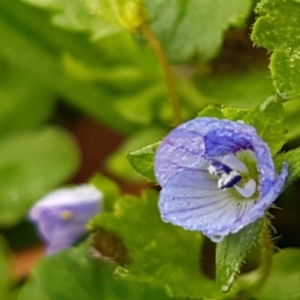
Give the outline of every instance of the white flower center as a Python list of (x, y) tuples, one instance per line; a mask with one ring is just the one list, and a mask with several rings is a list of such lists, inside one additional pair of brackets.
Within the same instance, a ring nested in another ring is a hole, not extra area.
[(219, 189), (235, 188), (236, 191), (245, 198), (249, 198), (253, 196), (256, 191), (256, 181), (252, 178), (247, 181), (243, 187), (236, 185), (241, 181), (243, 177), (241, 173), (248, 174), (249, 170), (245, 163), (240, 160), (233, 154), (225, 155), (220, 161), (214, 161), (209, 165), (207, 169), (210, 174), (218, 178), (217, 185)]

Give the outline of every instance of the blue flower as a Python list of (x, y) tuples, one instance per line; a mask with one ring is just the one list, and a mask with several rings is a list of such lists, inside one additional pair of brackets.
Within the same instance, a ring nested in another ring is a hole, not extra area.
[(159, 207), (163, 220), (190, 230), (199, 230), (215, 242), (220, 242), (226, 235), (237, 232), (247, 225), (264, 216), (264, 212), (272, 204), (282, 191), (288, 174), (288, 164), (284, 164), (280, 175), (277, 175), (268, 145), (258, 136), (255, 128), (240, 121), (236, 122), (203, 117), (192, 120), (180, 125), (172, 131), (168, 135), (161, 143), (156, 152), (155, 161), (155, 175), (162, 188), (159, 201)]
[(29, 216), (30, 219), (37, 224), (38, 230), (41, 237), (47, 245), (47, 254), (51, 255), (75, 243), (78, 239), (84, 235), (86, 231), (85, 226), (88, 220), (98, 213), (100, 212), (100, 203), (102, 199), (102, 194), (94, 187), (90, 185), (82, 185), (74, 188), (65, 188), (54, 191), (44, 197), (35, 204), (30, 211)]

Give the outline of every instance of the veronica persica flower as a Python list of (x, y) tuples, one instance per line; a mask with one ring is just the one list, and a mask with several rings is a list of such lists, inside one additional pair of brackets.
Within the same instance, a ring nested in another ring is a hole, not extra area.
[(199, 230), (215, 242), (219, 242), (228, 234), (237, 232), (247, 225), (264, 216), (264, 212), (274, 201), (282, 191), (288, 172), (287, 162), (284, 164), (281, 173), (277, 175), (268, 145), (259, 137), (254, 127), (238, 122), (203, 117), (191, 120), (179, 126), (169, 133), (157, 149), (155, 159), (155, 175), (162, 188), (159, 201), (159, 207), (163, 220), (190, 230)]
[(47, 254), (51, 255), (73, 244), (81, 237), (85, 234), (85, 223), (95, 215), (100, 212), (100, 206), (102, 198), (102, 194), (94, 187), (90, 185), (81, 185), (81, 186), (70, 188), (62, 188), (50, 193), (37, 202), (32, 208), (29, 214), (30, 219), (37, 224), (38, 230), (41, 237), (47, 245)]

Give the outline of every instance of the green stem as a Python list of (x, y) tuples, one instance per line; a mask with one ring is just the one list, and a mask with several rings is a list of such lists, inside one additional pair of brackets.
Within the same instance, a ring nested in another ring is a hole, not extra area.
[(175, 83), (171, 68), (161, 44), (158, 38), (155, 34), (151, 29), (147, 23), (145, 23), (139, 27), (139, 32), (144, 35), (144, 36), (149, 42), (155, 53), (163, 71), (167, 86), (170, 100), (172, 105), (174, 115), (175, 125), (179, 125), (181, 123), (181, 119), (179, 101)]

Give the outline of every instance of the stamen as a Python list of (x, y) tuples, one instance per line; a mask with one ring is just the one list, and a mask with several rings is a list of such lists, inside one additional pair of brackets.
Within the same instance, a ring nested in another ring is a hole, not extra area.
[(234, 155), (233, 154), (229, 154), (227, 155), (226, 155), (222, 158), (221, 163), (226, 165), (231, 168), (231, 169), (236, 170), (243, 173), (248, 173), (249, 171), (246, 165), (241, 161)]
[(215, 161), (211, 163), (208, 168), (208, 172), (212, 175), (218, 176), (219, 175), (223, 175), (224, 173), (229, 174), (232, 170), (231, 168), (224, 164), (218, 161)]
[(243, 188), (236, 185), (234, 185), (234, 187), (242, 196), (246, 198), (250, 198), (255, 193), (256, 189), (256, 183), (254, 179), (250, 179), (245, 185)]
[(218, 188), (223, 189), (230, 188), (236, 185), (242, 178), (242, 176), (236, 171), (232, 171), (228, 174), (222, 174), (222, 176), (218, 181)]
[(61, 218), (65, 220), (69, 220), (73, 218), (73, 215), (71, 211), (67, 210), (63, 210), (61, 213)]

